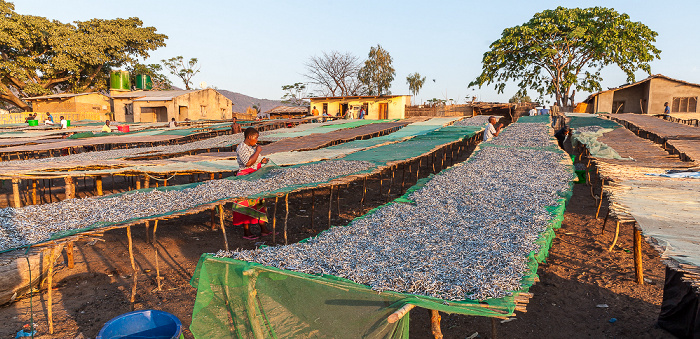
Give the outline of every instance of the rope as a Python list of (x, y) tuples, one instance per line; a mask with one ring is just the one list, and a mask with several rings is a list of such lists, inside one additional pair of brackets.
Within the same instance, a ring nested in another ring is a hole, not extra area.
[(147, 176), (152, 179), (159, 181), (163, 181), (163, 182), (171, 179), (175, 176), (177, 175), (175, 174), (167, 178), (163, 179), (157, 178), (147, 173), (143, 173)]

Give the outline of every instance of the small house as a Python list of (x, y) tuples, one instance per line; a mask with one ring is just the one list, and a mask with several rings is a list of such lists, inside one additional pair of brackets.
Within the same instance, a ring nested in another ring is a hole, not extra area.
[(177, 121), (210, 119), (214, 120), (231, 119), (232, 115), (232, 101), (214, 89), (202, 89), (200, 90), (141, 91), (113, 92), (112, 97), (115, 120), (127, 122), (167, 122), (173, 118)]
[(107, 113), (111, 112), (111, 105), (109, 97), (101, 93), (93, 92), (87, 93), (67, 93), (33, 97), (23, 99), (32, 106), (32, 111), (41, 113), (46, 112), (51, 113), (74, 112), (84, 112)]
[(589, 113), (605, 112), (610, 113), (625, 113), (658, 114), (664, 113), (664, 103), (668, 102), (672, 114), (685, 117), (698, 116), (698, 98), (700, 94), (700, 85), (671, 78), (660, 74), (651, 76), (643, 80), (592, 94), (583, 102), (587, 105), (585, 111)]
[(344, 116), (352, 110), (354, 117), (357, 117), (361, 108), (365, 108), (365, 119), (402, 119), (406, 117), (406, 106), (410, 104), (410, 95), (384, 95), (380, 96), (356, 96), (334, 97), (315, 97), (309, 98), (311, 111), (313, 113), (315, 107), (320, 116), (325, 112), (331, 116)]
[(309, 106), (278, 106), (274, 108), (265, 112), (269, 117), (273, 119), (290, 118), (296, 118), (303, 117), (309, 115)]

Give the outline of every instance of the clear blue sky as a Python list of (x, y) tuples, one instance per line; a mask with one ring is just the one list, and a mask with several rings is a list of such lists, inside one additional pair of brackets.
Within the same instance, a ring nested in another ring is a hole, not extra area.
[[(493, 88), (471, 90), (466, 87), (480, 72), (482, 55), (505, 28), (525, 23), (536, 12), (558, 6), (575, 7), (607, 6), (630, 15), (632, 20), (642, 22), (658, 33), (656, 46), (662, 50), (661, 59), (652, 63), (652, 72), (700, 84), (700, 47), (697, 20), (700, 9), (700, 1), (402, 1), (297, 1), (151, 0), (15, 0), (16, 12), (37, 15), (66, 22), (93, 18), (140, 17), (147, 26), (155, 26), (160, 33), (168, 35), (167, 46), (152, 53), (149, 63), (179, 55), (199, 58), (202, 72), (194, 78), (195, 85), (205, 80), (209, 85), (261, 98), (278, 99), (283, 95), (281, 85), (308, 81), (303, 77), (304, 63), (310, 56), (333, 50), (348, 51), (364, 59), (371, 47), (380, 44), (392, 54), (396, 75), (390, 91), (395, 94), (409, 94), (405, 78), (409, 73), (418, 72), (429, 78), (417, 98), (424, 100), (435, 97), (464, 101), (465, 96), (477, 95), (482, 101), (505, 101), (518, 90), (513, 84), (508, 85), (504, 93), (499, 95)], [(615, 87), (626, 82), (624, 74), (613, 66), (603, 70), (603, 88)], [(582, 100), (588, 94), (580, 93), (575, 99)], [(642, 73), (637, 73), (638, 80), (646, 76)]]

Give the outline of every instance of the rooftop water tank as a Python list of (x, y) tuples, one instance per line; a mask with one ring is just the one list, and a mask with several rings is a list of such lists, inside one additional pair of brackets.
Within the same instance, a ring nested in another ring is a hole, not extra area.
[(120, 90), (127, 90), (127, 91), (131, 90), (130, 76), (128, 71), (116, 70), (118, 71), (112, 71), (110, 77), (111, 89)]
[(153, 88), (153, 84), (150, 75), (136, 75), (135, 82), (135, 87), (136, 89), (145, 90), (150, 90)]

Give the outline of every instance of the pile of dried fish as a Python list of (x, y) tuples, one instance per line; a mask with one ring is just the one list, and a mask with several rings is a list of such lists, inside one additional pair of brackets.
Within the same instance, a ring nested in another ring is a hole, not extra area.
[[(552, 216), (544, 207), (555, 205), (559, 198), (558, 192), (567, 190), (572, 179), (571, 167), (563, 164), (564, 154), (551, 151), (505, 147), (482, 147), (470, 160), (437, 175), (423, 187), (410, 195), (415, 204), (391, 204), (380, 208), (373, 214), (354, 221), (346, 227), (335, 227), (305, 243), (233, 252), (220, 251), (217, 255), (310, 274), (325, 274), (345, 278), (380, 291), (390, 291), (431, 296), (447, 300), (454, 300), (499, 298), (521, 288), (521, 280), (528, 270), (528, 254), (539, 249), (536, 241), (548, 227)], [(511, 140), (520, 136), (526, 139), (545, 140), (551, 145), (547, 125), (513, 124), (496, 139)]]
[(482, 127), (486, 125), (490, 116), (484, 115), (478, 115), (473, 117), (464, 119), (456, 122), (455, 121), (454, 126), (478, 126)]
[(272, 170), (258, 180), (214, 180), (205, 182), (190, 188), (163, 191), (154, 189), (128, 193), (111, 197), (97, 198), (72, 199), (50, 204), (28, 206), (18, 209), (10, 208), (0, 209), (0, 250), (8, 249), (48, 240), (52, 234), (59, 231), (73, 230), (98, 226), (102, 223), (108, 224), (124, 222), (133, 218), (146, 218), (186, 210), (221, 199), (239, 197), (248, 197), (265, 192), (269, 192), (296, 185), (325, 182), (336, 177), (349, 175), (374, 167), (372, 163), (361, 161), (340, 161), (316, 163), (292, 168), (280, 168)]
[(510, 125), (507, 129), (508, 133), (500, 133), (498, 137), (493, 138), (490, 142), (491, 144), (499, 146), (520, 147), (533, 147), (537, 148), (555, 146), (549, 133), (549, 128), (547, 124), (537, 123), (517, 123)]

